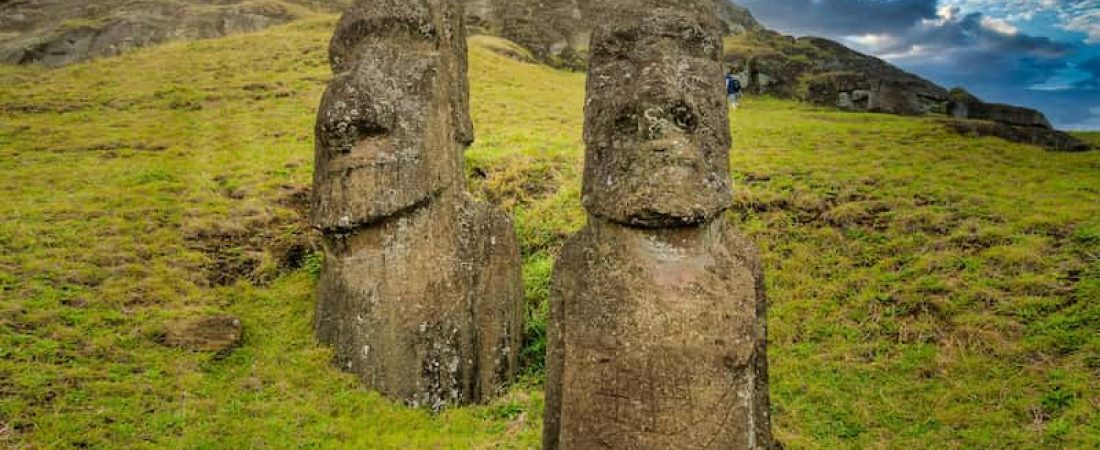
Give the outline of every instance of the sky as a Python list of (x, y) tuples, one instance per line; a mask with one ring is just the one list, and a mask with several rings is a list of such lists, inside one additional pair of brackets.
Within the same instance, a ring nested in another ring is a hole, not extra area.
[(1100, 0), (734, 0), (751, 11), (765, 27), (796, 36), (819, 36), (834, 39), (856, 50), (876, 56), (946, 87), (962, 86), (986, 101), (1028, 106), (1043, 111), (1058, 129), (1100, 130)]

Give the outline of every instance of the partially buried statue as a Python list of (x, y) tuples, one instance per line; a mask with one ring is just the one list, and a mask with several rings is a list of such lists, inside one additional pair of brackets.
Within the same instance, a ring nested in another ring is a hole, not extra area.
[(461, 8), (454, 0), (360, 0), (342, 16), (331, 44), (330, 61), (335, 75), (323, 98), (316, 125), (316, 161), (311, 220), (324, 234), (325, 259), (318, 290), (315, 326), (318, 339), (334, 347), (339, 366), (360, 376), (369, 387), (412, 406), (438, 410), (447, 406), (479, 402), (498, 391), (516, 371), (522, 328), (523, 298), (518, 247), (511, 221), (488, 205), (473, 201), (464, 190), (463, 151), (474, 139), (469, 115), (465, 40)]
[(603, 25), (593, 37), (587, 92), (585, 138), (587, 148), (583, 195), (590, 223), (567, 243), (556, 265), (552, 283), (544, 446), (548, 449), (771, 449), (763, 274), (756, 248), (722, 216), (732, 204), (729, 171), (730, 133), (722, 79), (722, 42), (712, 0), (623, 0), (623, 9), (640, 12), (632, 19)]

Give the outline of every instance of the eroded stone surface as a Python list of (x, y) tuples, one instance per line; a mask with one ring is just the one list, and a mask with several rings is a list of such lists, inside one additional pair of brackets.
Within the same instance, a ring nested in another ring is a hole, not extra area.
[(461, 13), (448, 1), (359, 2), (341, 18), (331, 44), (330, 58), (336, 76), (323, 97), (316, 125), (317, 143), (312, 220), (324, 229), (353, 229), (415, 206), (462, 181), (462, 151), (473, 139), (468, 110), (468, 90), (466, 79), (466, 49), (462, 31)]
[(956, 88), (950, 93), (950, 100), (947, 105), (947, 114), (958, 119), (985, 120), (1017, 127), (1029, 127), (1047, 129), (1053, 128), (1043, 113), (1034, 109), (994, 103), (987, 103), (969, 93), (964, 90)]
[(654, 229), (631, 228), (596, 219), (583, 231), (569, 241), (557, 263), (553, 282), (545, 443), (547, 449), (615, 448), (620, 449), (741, 449), (766, 448), (770, 445), (763, 279), (755, 248), (721, 219), (701, 227)]
[(339, 367), (360, 375), (368, 386), (413, 406), (434, 408), (476, 402), (492, 394), (514, 374), (521, 336), (522, 284), (517, 270), (521, 263), (510, 220), (484, 204), (470, 200), (465, 194), (452, 194), (452, 198), (440, 198), (406, 214), (348, 235), (327, 234), (325, 241), (326, 262), (319, 285), (316, 324), (319, 339), (334, 346)]
[(584, 194), (590, 223), (568, 242), (557, 262), (552, 282), (544, 443), (545, 449), (773, 449), (769, 414), (764, 279), (756, 249), (721, 216), (730, 206), (730, 180), (728, 171), (729, 131), (720, 64), (721, 46), (710, 0), (673, 2), (625, 2), (621, 7), (647, 12), (637, 22), (609, 24), (596, 32), (589, 77), (585, 135), (587, 147)]
[(361, 0), (341, 18), (331, 45), (330, 58), (336, 75), (323, 98), (317, 121), (317, 143), (312, 222), (324, 232), (325, 263), (319, 283), (315, 330), (320, 340), (333, 346), (339, 366), (360, 376), (368, 386), (409, 405), (437, 410), (447, 406), (478, 402), (496, 393), (515, 372), (522, 330), (522, 290), (518, 244), (510, 220), (489, 205), (475, 202), (464, 191), (462, 153), (473, 137), (468, 111), (465, 44), (461, 10), (453, 0)]
[(584, 205), (590, 214), (623, 224), (654, 227), (698, 224), (711, 219), (731, 206), (729, 163), (730, 134), (719, 60), (722, 48), (718, 24), (712, 13), (645, 4), (637, 7), (649, 8), (652, 13), (597, 29), (593, 42), (586, 107), (585, 140), (587, 148), (584, 178)]

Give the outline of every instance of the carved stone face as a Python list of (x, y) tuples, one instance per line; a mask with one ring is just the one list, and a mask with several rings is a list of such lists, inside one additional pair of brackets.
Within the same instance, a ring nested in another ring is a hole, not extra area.
[(722, 49), (717, 26), (712, 16), (655, 8), (644, 18), (632, 23), (611, 25), (598, 30), (594, 37), (588, 82), (585, 135), (587, 148), (584, 184), (584, 204), (590, 213), (623, 224), (645, 227), (686, 226), (709, 220), (732, 206), (728, 158), (730, 143), (727, 110), (724, 97), (723, 70), (719, 59)]
[(468, 91), (466, 83), (466, 50), (460, 14), (452, 9), (451, 2), (443, 0), (374, 0), (360, 2), (342, 17), (330, 48), (330, 61), (336, 74), (325, 94), (318, 114), (313, 212), (314, 224), (324, 229), (350, 229), (378, 221), (414, 207), (462, 180), (462, 151), (473, 139), (468, 110)]

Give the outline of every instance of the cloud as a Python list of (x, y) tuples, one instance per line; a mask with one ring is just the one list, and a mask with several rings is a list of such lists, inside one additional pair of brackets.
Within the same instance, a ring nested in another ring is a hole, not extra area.
[(820, 36), (837, 40), (859, 51), (877, 56), (947, 87), (963, 86), (986, 100), (1041, 108), (1058, 124), (1094, 124), (1095, 118), (1088, 110), (1100, 95), (1100, 48), (1085, 42), (1100, 41), (1100, 0), (733, 0), (751, 11), (764, 26), (787, 34)]
[(1085, 42), (1088, 44), (1100, 44), (1100, 0), (1085, 0), (1073, 2), (1064, 10), (1059, 13), (1059, 17), (1062, 22), (1060, 26), (1064, 30), (1082, 33), (1086, 35)]
[(1068, 58), (1075, 50), (1073, 46), (1044, 37), (1027, 34), (1002, 19), (991, 18), (981, 13), (962, 13), (958, 7), (942, 6), (937, 9), (935, 17), (921, 19), (917, 22), (888, 33), (865, 34), (841, 37), (842, 40), (858, 50), (873, 54), (945, 84), (966, 86), (994, 81), (1048, 90), (1074, 88), (1060, 80), (1056, 83), (1048, 83), (1054, 75), (1068, 67)]
[(800, 35), (817, 35), (826, 36), (871, 34), (889, 32), (912, 25), (923, 19), (935, 19), (938, 0), (740, 0), (735, 2), (746, 7), (764, 24), (779, 28), (785, 32)]
[[(941, 52), (966, 54), (972, 56), (976, 52), (996, 57), (1007, 54), (1036, 59), (1058, 59), (1066, 57), (1072, 50), (1072, 46), (1043, 37), (1021, 33), (1017, 28), (1000, 19), (989, 18), (981, 13), (961, 14), (958, 8), (943, 7), (939, 10), (935, 18), (924, 19), (907, 27), (893, 30), (889, 37), (871, 41), (858, 37), (846, 39), (858, 45), (863, 44), (865, 50), (882, 55), (893, 55), (897, 57), (918, 56), (922, 53), (937, 52), (944, 56)], [(924, 52), (913, 52), (918, 46)]]

